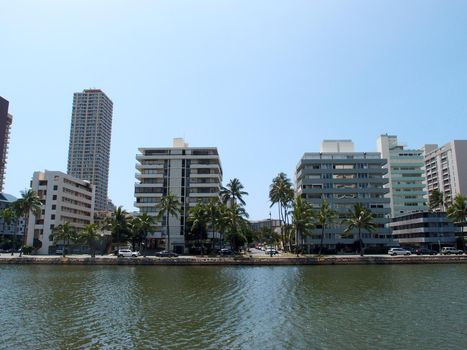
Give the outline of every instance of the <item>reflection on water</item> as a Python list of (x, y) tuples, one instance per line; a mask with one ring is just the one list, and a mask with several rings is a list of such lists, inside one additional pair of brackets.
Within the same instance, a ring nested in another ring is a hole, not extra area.
[(53, 349), (74, 348), (86, 348), (237, 349), (438, 349), (467, 349), (467, 304), (464, 299), (467, 288), (467, 265), (427, 265), (423, 266), (314, 266), (292, 267), (218, 267), (140, 266), (136, 267), (42, 266), (0, 266), (0, 321), (2, 342), (0, 348), (10, 349), (33, 348)]

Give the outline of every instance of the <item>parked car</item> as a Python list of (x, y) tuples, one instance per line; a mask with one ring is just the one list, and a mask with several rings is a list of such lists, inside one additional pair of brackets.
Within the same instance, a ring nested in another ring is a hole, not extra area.
[(416, 254), (416, 248), (412, 247), (407, 247), (409, 246), (405, 247), (406, 246), (402, 247), (401, 248), (406, 250), (410, 252), (412, 254)]
[(445, 255), (449, 255), (454, 254), (459, 255), (464, 253), (463, 251), (458, 249), (454, 247), (443, 247), (441, 251), (441, 254)]
[(235, 255), (235, 252), (232, 250), (227, 248), (223, 248), (221, 249), (220, 249), (218, 253), (220, 254), (218, 255), (224, 256), (228, 256)]
[(136, 257), (140, 255), (140, 253), (136, 251), (132, 251), (131, 249), (119, 249), (118, 252), (117, 256), (120, 257)]
[(436, 255), (437, 253), (436, 251), (426, 248), (417, 248), (415, 252), (418, 255)]
[(275, 255), (280, 253), (274, 248), (270, 247), (266, 249), (265, 252), (266, 255)]
[(166, 251), (164, 250), (165, 251), (156, 252), (155, 255), (157, 257), (178, 257), (178, 254), (173, 252)]
[(402, 248), (391, 248), (388, 250), (388, 254), (392, 256), (401, 255), (411, 255), (410, 251), (407, 250)]

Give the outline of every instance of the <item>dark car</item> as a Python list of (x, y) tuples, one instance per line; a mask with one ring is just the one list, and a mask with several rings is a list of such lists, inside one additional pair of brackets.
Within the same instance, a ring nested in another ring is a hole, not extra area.
[(235, 252), (233, 250), (226, 248), (222, 248), (224, 249), (220, 249), (218, 253), (220, 254), (218, 255), (224, 256), (228, 256), (235, 255)]
[(417, 248), (416, 250), (416, 254), (419, 255), (436, 255), (437, 253), (436, 251), (426, 248)]
[(165, 251), (159, 251), (161, 252), (156, 252), (155, 255), (157, 257), (178, 257), (178, 254), (173, 252)]

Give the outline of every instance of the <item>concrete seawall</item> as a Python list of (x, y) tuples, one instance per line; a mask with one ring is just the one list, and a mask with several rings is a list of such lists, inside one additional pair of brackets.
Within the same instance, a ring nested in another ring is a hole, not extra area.
[(449, 256), (398, 256), (394, 257), (381, 255), (383, 256), (349, 256), (295, 257), (192, 257), (166, 258), (145, 257), (131, 258), (119, 258), (112, 256), (98, 256), (94, 258), (89, 257), (75, 256), (64, 257), (56, 256), (0, 256), (0, 264), (34, 264), (57, 265), (150, 265), (201, 266), (229, 265), (238, 266), (272, 266), (295, 265), (377, 265), (400, 264), (448, 264), (467, 263), (467, 255)]

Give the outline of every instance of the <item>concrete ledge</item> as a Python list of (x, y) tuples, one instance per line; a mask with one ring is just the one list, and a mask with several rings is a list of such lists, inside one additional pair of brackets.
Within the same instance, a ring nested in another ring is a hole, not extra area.
[(0, 256), (0, 264), (24, 264), (67, 265), (162, 265), (189, 266), (213, 266), (217, 265), (221, 266), (225, 265), (244, 266), (270, 266), (293, 265), (378, 265), (401, 264), (448, 264), (467, 263), (467, 254), (454, 256), (397, 256), (393, 257), (389, 256), (333, 256), (291, 257), (192, 257), (166, 258), (147, 257), (129, 258), (119, 258), (112, 256), (99, 256), (94, 258), (86, 257), (68, 256), (64, 258), (60, 256)]

